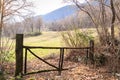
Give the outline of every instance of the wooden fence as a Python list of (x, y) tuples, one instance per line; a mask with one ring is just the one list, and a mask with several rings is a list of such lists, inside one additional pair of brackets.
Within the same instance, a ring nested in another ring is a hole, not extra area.
[[(63, 69), (64, 55), (64, 50), (67, 49), (86, 49), (87, 51), (87, 55), (86, 55), (89, 59), (92, 64), (94, 64), (94, 42), (92, 39), (90, 42), (90, 46), (88, 47), (76, 47), (78, 48), (72, 47), (48, 47), (34, 46), (24, 46), (23, 43), (23, 34), (17, 34), (16, 37), (16, 55), (15, 53), (16, 59), (16, 65), (15, 76), (21, 75), (25, 75), (38, 73), (42, 72), (57, 71), (58, 71), (58, 74), (61, 75), (62, 70), (66, 70), (68, 69)], [(58, 67), (54, 65), (51, 64), (38, 56), (33, 52), (32, 53), (31, 49), (59, 49), (60, 51), (59, 62)], [(50, 66), (51, 66), (56, 69), (49, 70), (45, 70), (34, 72), (32, 72), (28, 73), (27, 70), (27, 56), (28, 52), (27, 54), (28, 51), (37, 58)], [(25, 55), (23, 55), (23, 49), (25, 49)]]

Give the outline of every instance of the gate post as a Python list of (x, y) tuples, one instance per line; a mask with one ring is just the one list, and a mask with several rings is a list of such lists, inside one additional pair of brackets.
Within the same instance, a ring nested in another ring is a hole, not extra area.
[(90, 40), (90, 51), (89, 56), (91, 64), (94, 64), (94, 40)]
[(15, 53), (16, 51), (15, 55), (16, 59), (15, 57), (16, 61), (16, 65), (15, 76), (22, 75), (23, 71), (23, 34), (16, 34), (16, 42)]

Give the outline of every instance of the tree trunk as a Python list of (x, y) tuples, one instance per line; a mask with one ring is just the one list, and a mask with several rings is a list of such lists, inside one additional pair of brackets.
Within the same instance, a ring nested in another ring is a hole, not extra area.
[(4, 1), (0, 0), (0, 14), (1, 12), (0, 17), (0, 55), (2, 52), (2, 34), (3, 22), (3, 17), (4, 9), (3, 2)]
[(113, 0), (110, 0), (111, 6), (112, 15), (111, 28), (111, 36), (113, 43), (115, 39), (115, 37), (114, 27), (115, 19), (115, 10), (113, 2)]
[(2, 24), (0, 22), (0, 55), (2, 52)]

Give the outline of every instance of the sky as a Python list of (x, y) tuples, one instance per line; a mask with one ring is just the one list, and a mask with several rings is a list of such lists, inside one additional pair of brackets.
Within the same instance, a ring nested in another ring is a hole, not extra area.
[[(35, 12), (35, 15), (43, 15), (48, 13), (54, 10), (69, 4), (71, 3), (64, 3), (63, 0), (28, 0), (32, 2), (33, 2), (34, 7), (33, 11)], [(81, 3), (85, 2), (83, 1), (85, 0), (80, 0)]]

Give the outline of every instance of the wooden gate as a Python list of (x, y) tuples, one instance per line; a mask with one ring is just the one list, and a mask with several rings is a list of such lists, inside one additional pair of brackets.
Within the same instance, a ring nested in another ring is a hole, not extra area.
[[(67, 49), (83, 49), (87, 50), (86, 55), (87, 53), (86, 57), (90, 59), (88, 60), (91, 60), (92, 65), (94, 62), (93, 54), (94, 52), (94, 41), (91, 40), (90, 42), (90, 46), (88, 47), (81, 47), (77, 48), (73, 47), (48, 47), (34, 46), (24, 46), (23, 43), (23, 34), (17, 34), (16, 37), (16, 55), (15, 53), (16, 57), (16, 65), (15, 76), (22, 75), (26, 75), (38, 73), (45, 72), (54, 71), (58, 71), (58, 74), (61, 75), (61, 73), (63, 70), (67, 70), (68, 69), (63, 69), (64, 54), (64, 50)], [(32, 49), (58, 49), (60, 50), (60, 54), (59, 58), (58, 67), (54, 65), (53, 65), (50, 63), (46, 61), (40, 57), (36, 55), (33, 51), (30, 50)], [(54, 68), (56, 69), (47, 70), (43, 70), (35, 72), (29, 72), (28, 74), (27, 69), (27, 57), (28, 51), (34, 56), (45, 63)], [(23, 55), (23, 49), (25, 49), (25, 55)]]

